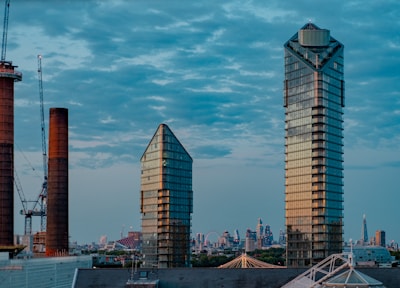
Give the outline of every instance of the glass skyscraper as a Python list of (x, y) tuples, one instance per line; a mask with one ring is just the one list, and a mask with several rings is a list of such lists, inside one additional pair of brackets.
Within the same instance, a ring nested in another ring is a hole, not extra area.
[(193, 210), (192, 169), (192, 158), (166, 124), (160, 124), (141, 158), (141, 201), (143, 249), (143, 267), (169, 268), (174, 267), (189, 267), (191, 251), (190, 247), (191, 217)]
[(311, 23), (307, 23), (297, 33), (284, 44), (285, 60), (284, 98), (285, 116), (285, 213), (287, 240), (287, 267), (306, 267), (314, 264), (334, 253), (341, 253), (343, 243), (343, 118), (344, 96), (343, 61), (343, 45), (331, 36), (329, 30), (322, 29)]

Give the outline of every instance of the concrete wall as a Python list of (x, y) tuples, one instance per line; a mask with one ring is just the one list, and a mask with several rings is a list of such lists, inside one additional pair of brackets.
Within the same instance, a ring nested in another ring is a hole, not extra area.
[[(149, 274), (149, 278), (160, 279), (159, 288), (214, 288), (220, 287), (239, 288), (258, 288), (262, 287), (269, 288), (278, 288), (285, 284), (298, 275), (305, 271), (301, 269), (227, 269), (205, 268), (182, 268), (178, 269), (165, 269), (155, 270)], [(100, 287), (104, 288), (113, 287), (124, 287), (132, 272), (128, 269), (80, 269), (78, 273), (77, 279), (75, 287), (79, 288), (94, 287)], [(382, 282), (388, 288), (395, 287), (399, 287), (400, 279), (400, 268), (382, 269), (373, 268), (369, 269), (357, 269), (357, 270)]]

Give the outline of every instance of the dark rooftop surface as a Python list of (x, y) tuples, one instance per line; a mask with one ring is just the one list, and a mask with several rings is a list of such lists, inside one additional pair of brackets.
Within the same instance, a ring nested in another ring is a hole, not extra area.
[[(137, 273), (141, 271), (149, 271), (148, 275), (149, 279), (159, 279), (159, 288), (212, 288), (216, 287), (243, 288), (257, 288), (261, 287), (270, 288), (279, 288), (306, 270), (300, 269), (227, 269), (205, 268), (177, 268), (175, 269), (166, 269), (152, 270), (140, 269)], [(79, 269), (75, 287), (77, 288), (96, 287), (108, 288), (109, 287), (124, 287), (131, 275), (131, 269)], [(388, 288), (395, 288), (399, 287), (400, 279), (400, 268), (364, 268), (357, 270), (382, 282)]]

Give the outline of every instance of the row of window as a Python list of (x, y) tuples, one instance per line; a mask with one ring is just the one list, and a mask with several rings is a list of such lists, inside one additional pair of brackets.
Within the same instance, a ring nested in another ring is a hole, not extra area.
[[(153, 204), (146, 204), (144, 203), (148, 203), (148, 202), (144, 200), (143, 203), (143, 212), (147, 214), (147, 213), (152, 212), (156, 212), (158, 209), (158, 205), (157, 203)], [(157, 200), (156, 198), (155, 200)]]
[[(286, 207), (285, 212), (287, 220), (285, 221), (287, 221), (286, 225), (293, 225), (293, 221), (295, 221), (296, 222), (302, 220), (300, 219), (291, 219), (291, 221), (289, 221), (289, 218), (298, 217), (304, 217), (309, 216), (307, 217), (312, 217), (312, 214), (311, 203), (310, 203), (307, 208), (303, 207), (294, 208), (290, 207)], [(309, 223), (312, 221), (308, 221), (304, 223)]]
[(144, 198), (157, 198), (158, 194), (158, 191), (156, 190), (144, 190), (146, 191), (141, 191), (143, 199)]
[(337, 79), (343, 79), (343, 59), (342, 55), (339, 55), (332, 64), (332, 65), (328, 66), (330, 67), (324, 71), (324, 75), (325, 74), (329, 77)]
[(285, 129), (286, 129), (298, 126), (306, 125), (310, 125), (314, 122), (313, 121), (312, 117), (308, 116), (306, 116), (306, 117), (294, 119), (290, 120), (286, 119)]
[(143, 210), (145, 206), (147, 207), (149, 205), (156, 205), (155, 209), (154, 207), (151, 209), (156, 210), (156, 208), (158, 204), (158, 199), (156, 198), (144, 198), (143, 196), (142, 200), (142, 204)]
[(286, 165), (286, 169), (289, 169), (301, 167), (311, 167), (312, 163), (312, 159), (310, 158), (303, 158), (303, 159), (287, 161), (285, 167)]
[(285, 204), (285, 210), (298, 209), (306, 209), (307, 207), (307, 213), (304, 215), (312, 215), (311, 212), (312, 204), (310, 200), (298, 200), (296, 201), (287, 201)]
[(192, 193), (184, 193), (187, 195), (181, 195), (184, 197), (163, 197), (159, 199), (163, 204), (164, 202), (166, 206), (167, 204), (174, 205), (192, 205), (193, 202)]
[[(300, 175), (302, 176), (297, 176), (287, 177), (285, 181), (285, 185), (288, 187), (292, 186), (290, 185), (295, 185), (307, 183), (311, 183), (316, 185), (312, 187), (317, 187), (317, 185), (321, 183), (325, 184), (336, 185), (343, 185), (343, 179), (344, 178), (330, 175), (320, 175), (316, 176), (306, 175)], [(322, 187), (321, 190), (325, 190)], [(318, 189), (319, 191), (319, 188), (315, 188)]]
[(289, 202), (294, 201), (307, 200), (311, 201), (312, 199), (312, 193), (308, 192), (310, 193), (299, 192), (301, 193), (286, 193), (285, 197), (285, 201)]
[[(164, 186), (169, 186), (168, 185), (167, 183), (173, 183), (178, 184), (176, 183), (185, 184), (190, 184), (191, 186), (192, 180), (191, 173), (182, 173), (186, 171), (181, 171), (180, 175), (170, 174), (163, 174), (162, 177), (162, 181), (164, 182)], [(169, 189), (167, 187), (165, 188)]]
[[(286, 190), (285, 188), (286, 193), (297, 192), (308, 192), (312, 191), (314, 193), (327, 191), (326, 183), (317, 183), (307, 182), (305, 183), (297, 183), (289, 185), (286, 185)], [(332, 189), (332, 191), (343, 191), (341, 190), (336, 190)]]
[(317, 97), (319, 98), (314, 98), (303, 101), (290, 104), (287, 105), (286, 113), (290, 113), (301, 109), (305, 109), (317, 106), (328, 107), (341, 113), (342, 111), (342, 106), (340, 103), (334, 102), (329, 99), (321, 97)]
[(322, 80), (326, 83), (332, 84), (334, 86), (341, 88), (343, 84), (343, 80), (342, 77), (338, 78), (334, 77), (337, 76), (343, 76), (341, 75), (333, 75), (333, 78), (331, 75), (324, 73), (322, 75)]
[[(168, 158), (172, 159), (176, 161), (183, 161), (189, 162), (191, 163), (192, 161), (188, 154), (183, 151), (175, 152), (177, 151), (171, 151), (165, 147), (164, 148), (162, 155), (163, 158)], [(169, 143), (168, 145), (170, 145)]]
[(308, 166), (304, 167), (302, 167), (290, 169), (287, 169), (285, 173), (286, 177), (300, 176), (303, 175), (310, 175), (319, 173), (323, 173), (329, 175), (333, 175), (339, 177), (343, 177), (343, 169), (339, 169), (331, 167), (323, 166), (318, 166), (318, 168), (315, 168)]
[[(186, 202), (185, 205), (173, 205), (165, 204), (158, 206), (159, 216), (162, 216), (163, 214), (164, 213), (160, 211), (176, 212), (189, 213), (193, 210), (192, 209), (190, 203), (189, 204), (187, 200)], [(172, 214), (170, 213), (168, 213), (164, 215), (168, 218), (170, 218)]]
[(330, 134), (328, 130), (327, 132), (329, 133), (321, 132), (316, 132), (312, 134), (312, 140), (317, 141), (323, 140), (331, 143), (335, 143), (338, 145), (344, 146), (343, 145), (343, 135), (338, 135)]
[(342, 128), (342, 123), (343, 121), (325, 116), (305, 116), (307, 117), (293, 119), (289, 120), (286, 120), (285, 129), (286, 129), (298, 126), (310, 124), (316, 125), (321, 124), (326, 124), (332, 126), (339, 127), (337, 128)]
[(324, 124), (342, 129), (343, 125), (343, 121), (336, 119), (324, 116), (306, 116), (306, 117), (289, 120), (286, 120), (285, 129), (289, 129), (294, 127), (308, 125), (317, 125)]
[[(173, 190), (188, 191), (192, 191), (192, 181), (191, 177), (178, 177), (171, 175), (163, 175), (163, 182), (162, 184), (163, 188)], [(142, 182), (141, 186), (143, 191), (152, 190), (155, 188), (159, 188), (160, 184), (159, 177), (160, 179), (159, 175), (153, 175), (155, 176), (142, 177)]]
[(172, 166), (168, 164), (170, 162), (167, 162), (167, 163), (166, 167), (164, 167), (163, 172), (163, 174), (179, 176), (184, 177), (192, 177), (192, 167), (190, 163), (190, 167), (183, 167), (187, 165), (181, 166), (178, 165), (181, 163), (176, 163), (176, 165), (172, 165), (175, 164), (171, 162)]
[[(142, 169), (143, 167), (144, 169), (141, 170), (141, 177), (144, 178), (151, 176), (161, 175), (160, 174), (160, 170), (161, 170), (159, 166), (157, 165), (148, 165), (145, 167), (142, 165)], [(154, 164), (159, 161), (154, 162), (152, 161), (153, 163), (151, 164)]]
[(159, 161), (160, 163), (160, 159), (157, 157), (156, 157), (152, 159), (148, 158), (146, 161), (142, 161), (141, 163), (141, 167), (142, 171), (148, 169), (158, 169), (160, 168)]
[(163, 182), (163, 187), (166, 189), (174, 190), (187, 191), (192, 191), (192, 183), (188, 184), (190, 183), (171, 182), (165, 182), (164, 184)]
[(300, 86), (306, 86), (311, 88), (314, 87), (314, 73), (308, 73), (304, 75), (301, 70), (297, 70), (293, 72), (286, 75), (285, 91), (286, 90)]
[[(318, 138), (324, 133), (328, 133), (337, 136), (337, 141), (331, 141), (339, 144), (342, 143), (343, 133), (343, 128), (338, 128), (330, 125), (320, 124), (310, 124), (308, 125), (300, 126), (289, 128), (286, 131), (285, 136), (285, 140), (287, 140), (286, 144), (296, 143), (301, 141), (296, 141), (299, 140), (304, 141), (311, 140), (311, 135), (314, 135), (313, 140), (326, 140), (323, 138)], [(293, 137), (299, 135), (305, 135), (300, 138), (295, 138), (295, 141), (289, 142), (288, 140)]]
[[(186, 220), (190, 220), (190, 213), (191, 213), (190, 209), (187, 208), (190, 208), (186, 206), (185, 210), (187, 211), (183, 212), (182, 210), (180, 211), (172, 211), (167, 214), (169, 215), (165, 215), (171, 221), (175, 220), (174, 219), (182, 221), (186, 219)], [(159, 213), (159, 217), (162, 217), (163, 215), (162, 213)]]
[(161, 162), (162, 167), (178, 168), (176, 169), (191, 170), (192, 168), (192, 161), (182, 160), (177, 159), (173, 158), (165, 158), (161, 159), (157, 157), (156, 158), (148, 157), (147, 161), (142, 161), (141, 164), (142, 173), (143, 175), (143, 170), (154, 168), (159, 168), (160, 166), (160, 160)]
[(312, 150), (308, 149), (309, 150), (302, 150), (294, 152), (288, 153), (285, 156), (285, 160), (288, 161), (296, 160), (306, 158), (311, 158), (312, 156)]
[(324, 158), (311, 159), (309, 158), (305, 158), (303, 159), (288, 161), (287, 161), (285, 167), (287, 170), (290, 169), (302, 167), (318, 166), (322, 166), (321, 165), (343, 170), (343, 164), (341, 160), (332, 159)]
[(285, 149), (285, 153), (290, 153), (308, 149), (309, 150), (313, 149), (320, 148), (326, 149), (338, 152), (343, 153), (343, 146), (341, 143), (339, 144), (331, 142), (325, 141), (316, 141), (310, 142), (312, 141), (308, 141), (304, 142), (301, 142), (293, 144), (286, 145)]
[[(285, 201), (290, 202), (290, 201), (307, 200), (313, 200), (324, 199), (328, 202), (332, 201), (339, 202), (343, 202), (343, 193), (326, 192), (311, 192), (311, 189), (306, 189), (312, 186), (311, 185), (303, 184), (299, 184), (301, 185), (296, 185), (288, 187), (289, 188), (293, 188), (297, 186), (299, 186), (304, 190), (300, 191), (288, 192), (289, 189), (286, 190), (285, 199)], [(328, 207), (334, 207), (336, 208), (338, 204), (328, 204)]]
[(142, 163), (143, 165), (143, 161), (149, 162), (147, 161), (154, 159), (158, 159), (159, 157), (159, 150), (157, 149), (148, 149), (144, 155), (143, 154)]
[(309, 141), (311, 141), (312, 137), (313, 134), (310, 132), (308, 133), (301, 134), (299, 135), (295, 135), (288, 137), (286, 135), (285, 139), (286, 145), (291, 145), (297, 143)]
[(313, 115), (319, 115), (332, 118), (332, 119), (336, 119), (342, 122), (343, 120), (343, 113), (341, 110), (339, 111), (331, 109), (327, 107), (326, 108), (318, 107), (314, 107), (312, 108), (308, 108), (301, 110), (294, 111), (288, 112), (286, 114), (286, 121), (288, 121)]
[(323, 107), (328, 107), (333, 110), (339, 111), (341, 114), (343, 105), (342, 104), (342, 98), (338, 96), (327, 91), (321, 90), (323, 89), (319, 89), (312, 92), (316, 95), (313, 97), (305, 97), (307, 93), (298, 94), (288, 97), (286, 106), (285, 104), (286, 109), (286, 113), (290, 113), (296, 111), (300, 109), (304, 109), (312, 107), (312, 108)]

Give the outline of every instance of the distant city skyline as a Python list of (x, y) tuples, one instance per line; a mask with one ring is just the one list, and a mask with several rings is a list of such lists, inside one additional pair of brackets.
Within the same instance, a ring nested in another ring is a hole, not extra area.
[[(192, 232), (204, 231), (245, 230), (260, 217), (276, 232), (284, 228), (284, 109), (282, 105), (283, 63), (283, 43), (300, 27), (309, 21), (327, 29), (345, 45), (346, 106), (345, 111), (344, 142), (344, 240), (360, 238), (360, 218), (366, 213), (370, 231), (385, 230), (387, 242), (400, 240), (397, 220), (393, 215), (399, 201), (397, 177), (400, 173), (400, 83), (397, 71), (400, 59), (400, 42), (398, 38), (400, 5), (397, 1), (388, 1), (383, 4), (372, 1), (333, 1), (321, 7), (311, 0), (291, 3), (279, 1), (208, 1), (204, 2), (148, 1), (20, 1), (11, 1), (9, 20), (7, 57), (23, 75), (22, 81), (15, 86), (15, 166), (27, 198), (34, 199), (42, 188), (42, 166), (41, 138), (37, 73), (37, 55), (42, 54), (43, 91), (46, 120), (49, 107), (66, 107), (69, 111), (69, 175), (70, 239), (81, 243), (95, 241), (105, 234), (111, 239), (118, 239), (123, 225), (140, 230), (140, 157), (154, 128), (160, 123), (171, 125), (176, 136), (184, 143), (194, 160), (193, 173), (194, 208), (192, 218)], [(21, 203), (15, 195), (15, 233), (23, 234), (24, 217), (19, 214)], [(33, 229), (38, 232), (40, 219), (33, 218)]]

